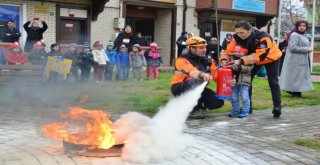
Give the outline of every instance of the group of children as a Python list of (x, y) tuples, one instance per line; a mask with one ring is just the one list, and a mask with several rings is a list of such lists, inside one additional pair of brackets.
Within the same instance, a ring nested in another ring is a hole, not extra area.
[[(50, 47), (50, 52), (46, 53), (45, 48), (45, 43), (42, 41), (37, 41), (34, 45), (30, 54), (26, 56), (22, 51), (18, 43), (14, 43), (10, 46), (6, 55), (7, 63), (12, 65), (25, 64), (28, 60), (34, 65), (41, 65), (45, 66), (48, 57), (56, 57), (57, 60), (61, 60), (68, 59), (72, 61), (71, 69), (67, 76), (67, 80), (73, 79), (77, 82), (79, 81), (88, 82), (90, 79), (91, 67), (94, 71), (94, 80), (98, 83), (102, 81), (104, 76), (104, 80), (109, 81), (113, 80), (114, 70), (116, 70), (115, 80), (123, 81), (128, 80), (129, 75), (129, 71), (132, 71), (134, 80), (138, 81), (142, 80), (142, 68), (147, 66), (147, 80), (151, 79), (153, 77), (155, 80), (159, 78), (158, 69), (163, 61), (156, 42), (150, 43), (150, 48), (143, 53), (139, 44), (135, 44), (131, 47), (132, 51), (128, 52), (128, 48), (124, 45), (122, 45), (116, 50), (112, 41), (109, 41), (106, 45), (106, 49), (103, 48), (103, 43), (100, 41), (96, 41), (93, 45), (92, 51), (88, 42), (83, 43), (83, 49), (79, 52), (77, 44), (73, 43), (69, 44), (69, 48), (67, 52), (63, 54), (60, 50), (60, 46), (57, 44), (52, 44)], [(50, 71), (48, 81), (51, 82), (58, 82), (61, 76), (57, 71)], [(79, 69), (81, 74), (79, 77)]]

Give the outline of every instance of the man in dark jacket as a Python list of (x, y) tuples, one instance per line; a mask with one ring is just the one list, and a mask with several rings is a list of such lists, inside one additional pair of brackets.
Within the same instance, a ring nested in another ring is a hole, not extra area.
[[(39, 19), (39, 18), (35, 18), (31, 20), (30, 20), (24, 24), (24, 28), (27, 33), (27, 37), (26, 42), (24, 49), (25, 52), (30, 52), (35, 42), (40, 41), (42, 38), (43, 40), (43, 34), (47, 29), (48, 27), (45, 21), (43, 21), (40, 17), (40, 20), (42, 23), (42, 28), (40, 28), (37, 22), (34, 22)], [(32, 25), (29, 27), (30, 23)]]
[(14, 26), (15, 22), (14, 20), (10, 20), (7, 22), (7, 26), (1, 31), (1, 37), (0, 37), (3, 43), (4, 42), (11, 42), (9, 43), (19, 42), (19, 37), (20, 39), (21, 34), (18, 29), (17, 30)]
[(136, 44), (139, 44), (141, 46), (148, 46), (148, 44), (145, 38), (143, 37), (142, 36), (141, 32), (139, 32), (137, 33)]
[(206, 54), (208, 57), (213, 59), (216, 63), (217, 64), (218, 64), (219, 54), (220, 51), (221, 53), (222, 47), (219, 45), (218, 44), (217, 38), (213, 37), (214, 38), (211, 38), (210, 44), (209, 44), (206, 46), (207, 50), (206, 49)]
[(176, 42), (178, 49), (177, 56), (180, 57), (178, 56), (182, 55), (183, 49), (187, 48), (186, 47), (186, 43), (185, 43), (188, 38), (186, 37), (188, 37), (188, 33), (184, 31), (185, 32), (182, 32), (180, 37), (178, 38)]

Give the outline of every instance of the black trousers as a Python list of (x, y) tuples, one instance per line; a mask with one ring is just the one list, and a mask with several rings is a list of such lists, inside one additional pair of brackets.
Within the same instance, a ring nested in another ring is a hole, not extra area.
[(84, 65), (80, 67), (81, 71), (81, 81), (83, 82), (87, 82), (91, 79), (90, 78), (91, 65)]
[[(268, 78), (269, 88), (270, 86), (272, 96), (273, 104), (274, 107), (281, 107), (281, 93), (278, 79), (280, 63), (280, 60), (278, 60), (271, 63), (267, 64), (264, 65), (266, 69)], [(251, 73), (252, 79), (252, 81), (257, 72), (263, 65), (255, 65)], [(252, 98), (251, 100), (252, 94), (252, 85), (249, 92), (250, 98), (250, 113), (252, 113)]]
[[(217, 109), (223, 106), (224, 105), (224, 101), (216, 98), (216, 93), (209, 88), (205, 87), (203, 93), (202, 91), (201, 96), (199, 100), (198, 99), (198, 104), (194, 107), (193, 112), (198, 110), (201, 108), (210, 109)], [(178, 96), (189, 90), (194, 88), (199, 85), (203, 83), (203, 81), (198, 79), (191, 79), (184, 81), (184, 82), (172, 85), (171, 90), (171, 91), (174, 96)]]

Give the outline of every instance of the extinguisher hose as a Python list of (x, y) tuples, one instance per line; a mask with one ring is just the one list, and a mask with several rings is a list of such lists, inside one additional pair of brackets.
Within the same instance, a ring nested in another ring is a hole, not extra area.
[(224, 67), (222, 65), (218, 65), (215, 70), (211, 73), (211, 76), (215, 76), (214, 75), (217, 71), (218, 69)]

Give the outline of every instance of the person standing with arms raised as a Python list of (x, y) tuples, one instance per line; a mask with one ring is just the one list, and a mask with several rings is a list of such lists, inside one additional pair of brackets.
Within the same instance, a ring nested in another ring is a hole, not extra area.
[[(42, 20), (42, 18), (32, 18), (34, 19), (30, 20), (23, 25), (24, 28), (27, 33), (27, 37), (26, 42), (24, 49), (25, 52), (30, 52), (32, 49), (34, 44), (38, 41), (39, 41), (43, 39), (43, 34), (47, 29), (48, 27), (45, 21)], [(41, 21), (42, 25), (40, 28), (37, 22), (37, 21)], [(28, 25), (32, 24), (31, 25), (31, 26)]]
[[(282, 54), (278, 47), (278, 46), (271, 36), (268, 33), (257, 30), (250, 25), (248, 21), (238, 21), (235, 25), (235, 33), (232, 40), (228, 45), (226, 50), (222, 51), (220, 61), (224, 64), (231, 68), (237, 65), (254, 65), (254, 66), (251, 72), (251, 79), (253, 79), (257, 71), (264, 65), (267, 71), (268, 81), (272, 96), (273, 104), (273, 109), (272, 113), (275, 118), (279, 118), (281, 114), (281, 94), (278, 77), (279, 73), (280, 58)], [(234, 60), (234, 63), (229, 63), (227, 62), (231, 56), (235, 51), (235, 47), (238, 45), (248, 50), (248, 55), (242, 57), (238, 60)], [(250, 107), (251, 108), (250, 112), (252, 112), (252, 98), (251, 100), (252, 92), (252, 85), (249, 92), (251, 104)]]

